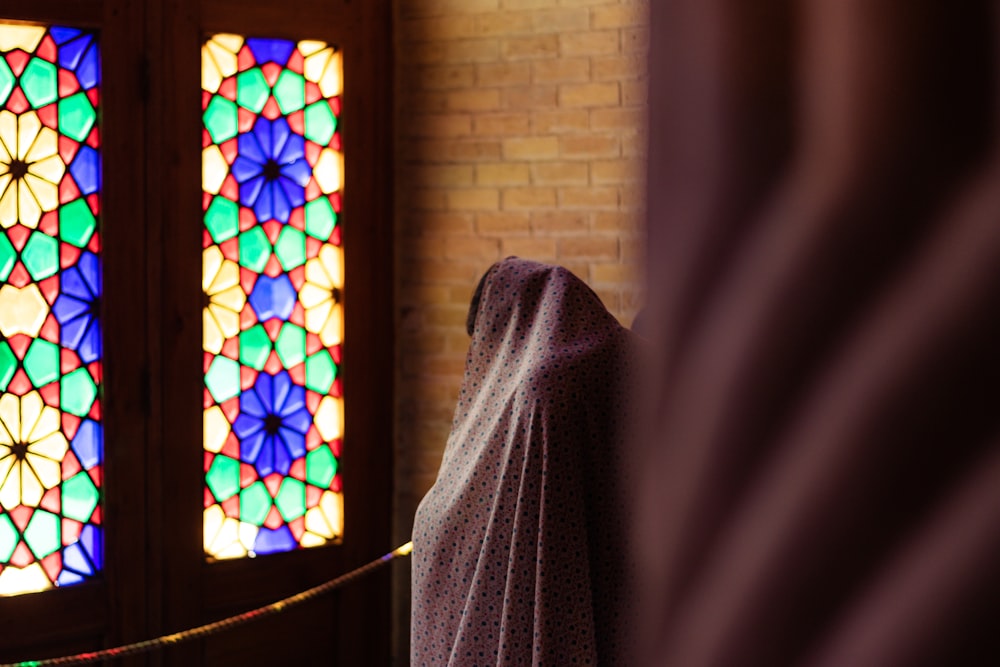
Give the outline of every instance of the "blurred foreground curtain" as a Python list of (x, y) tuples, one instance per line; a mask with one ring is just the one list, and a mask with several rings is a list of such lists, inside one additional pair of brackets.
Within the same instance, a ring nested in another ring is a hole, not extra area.
[(642, 637), (637, 664), (707, 667), (805, 665), (825, 667), (1000, 664), (1000, 165), (998, 85), (1000, 81), (1000, 22), (997, 2), (926, 0), (651, 0), (648, 323), (656, 359), (645, 390), (648, 419), (637, 445), (637, 545)]

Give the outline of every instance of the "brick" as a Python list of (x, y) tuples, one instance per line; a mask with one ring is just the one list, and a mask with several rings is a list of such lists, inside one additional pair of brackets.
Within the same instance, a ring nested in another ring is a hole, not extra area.
[(528, 163), (520, 162), (504, 162), (500, 163), (484, 163), (475, 166), (475, 179), (477, 184), (502, 186), (511, 185), (528, 185), (531, 180), (531, 170)]
[(527, 134), (531, 131), (531, 116), (526, 113), (497, 113), (495, 114), (476, 114), (472, 119), (472, 132), (477, 135), (496, 135), (505, 136)]
[(444, 258), (450, 260), (465, 260), (470, 259), (490, 261), (497, 261), (500, 247), (498, 239), (469, 237), (449, 236), (444, 238)]
[(531, 227), (537, 234), (580, 233), (587, 233), (589, 228), (588, 218), (589, 214), (584, 212), (572, 211), (553, 210), (549, 211), (532, 212), (531, 217)]
[(647, 72), (647, 60), (644, 54), (627, 54), (601, 57), (593, 59), (592, 68), (592, 79), (596, 81), (615, 80), (619, 81), (639, 79), (645, 77)]
[(520, 212), (481, 213), (476, 215), (475, 227), (476, 233), (487, 235), (526, 235), (531, 233), (532, 227), (528, 213)]
[(625, 4), (595, 7), (591, 11), (591, 27), (595, 29), (618, 28), (636, 26), (644, 26), (648, 24), (648, 6), (644, 4), (632, 3), (634, 4)]
[(649, 48), (649, 29), (646, 27), (623, 29), (621, 38), (622, 44), (622, 52), (626, 53), (638, 51), (641, 52), (647, 52)]
[(619, 159), (617, 160), (598, 160), (590, 162), (591, 174), (591, 182), (598, 185), (605, 184), (630, 183), (638, 180), (638, 173), (641, 167), (632, 159)]
[(473, 39), (456, 41), (434, 41), (416, 44), (407, 49), (407, 59), (414, 64), (445, 64), (450, 63), (461, 64), (496, 61), (500, 55), (499, 42), (495, 39)]
[(531, 34), (533, 30), (532, 12), (508, 11), (493, 12), (479, 15), (475, 17), (475, 33), (481, 36), (508, 36), (520, 34)]
[(592, 266), (593, 279), (595, 283), (612, 284), (627, 284), (635, 281), (635, 268), (630, 265), (619, 263), (597, 263)]
[(594, 291), (600, 299), (607, 310), (613, 313), (619, 309), (621, 301), (620, 296), (620, 289), (616, 288), (607, 288), (600, 286), (595, 286)]
[[(478, 264), (470, 261), (442, 262), (438, 260), (422, 260), (406, 257), (404, 252), (405, 260), (400, 274), (411, 281), (429, 284), (453, 284), (457, 282), (470, 281), (478, 279), (475, 271)], [(405, 284), (406, 280), (402, 280), (400, 284)]]
[[(453, 306), (449, 305), (445, 306), (429, 304), (423, 314), (426, 324), (430, 326), (464, 326), (467, 315), (467, 309), (459, 306)], [(424, 357), (423, 363), (429, 363), (429, 358)], [(420, 369), (423, 373), (428, 368)]]
[(474, 36), (474, 18), (469, 15), (447, 15), (429, 18), (405, 19), (400, 22), (399, 32), (401, 39), (404, 43), (449, 39), (468, 38)]
[(509, 188), (502, 191), (502, 210), (523, 209), (532, 209), (548, 207), (555, 207), (557, 198), (555, 189), (549, 188), (527, 187), (523, 188)]
[(589, 180), (589, 169), (587, 163), (579, 162), (549, 162), (532, 165), (533, 183), (540, 185), (586, 185)]
[(567, 135), (559, 138), (559, 154), (563, 157), (591, 158), (616, 157), (620, 155), (620, 139), (614, 135), (606, 135), (592, 134), (590, 135)]
[(595, 214), (593, 227), (596, 232), (631, 232), (636, 229), (640, 223), (639, 217), (633, 213), (616, 211), (614, 212), (600, 212)]
[(646, 122), (646, 111), (644, 107), (638, 106), (604, 109), (591, 109), (589, 115), (590, 127), (595, 130), (621, 130), (639, 132), (644, 130)]
[(453, 186), (472, 185), (475, 180), (474, 167), (470, 165), (425, 165), (410, 171), (410, 182), (416, 185), (425, 186)]
[(459, 89), (471, 87), (476, 79), (476, 67), (472, 65), (457, 65), (431, 66), (417, 68), (412, 77), (404, 77), (403, 84), (415, 84), (424, 90), (436, 90)]
[(415, 210), (441, 210), (445, 208), (445, 196), (443, 191), (439, 189), (423, 188), (416, 188), (408, 192), (406, 197), (409, 207)]
[(618, 105), (620, 101), (619, 83), (588, 83), (586, 84), (564, 84), (559, 87), (558, 98), (558, 104), (562, 107), (601, 107)]
[(502, 89), (502, 108), (517, 110), (552, 109), (556, 107), (557, 101), (557, 88), (553, 85), (534, 85), (508, 88)]
[(648, 86), (646, 81), (641, 81), (637, 82), (621, 82), (621, 87), (622, 105), (626, 106), (641, 105), (645, 105), (648, 97)]
[(590, 58), (561, 58), (560, 59), (535, 61), (531, 63), (531, 80), (537, 83), (558, 83), (565, 82), (586, 81), (590, 80)]
[(537, 36), (503, 39), (500, 46), (500, 54), (506, 59), (512, 60), (556, 57), (559, 53), (560, 47), (560, 38), (556, 35), (535, 35)]
[(537, 33), (576, 31), (587, 30), (590, 26), (590, 11), (585, 8), (560, 8), (556, 9), (543, 9), (531, 13), (532, 26)]
[(449, 190), (445, 195), (446, 205), (449, 210), (497, 210), (499, 206), (499, 193), (496, 189), (484, 188), (470, 188), (464, 189)]
[(500, 0), (399, 0), (400, 14), (404, 17), (445, 15), (457, 13), (465, 13), (495, 11), (499, 8)]
[(640, 183), (634, 184), (627, 184), (619, 186), (619, 200), (621, 203), (621, 209), (626, 211), (637, 212), (645, 211), (646, 191), (644, 184)]
[(529, 62), (503, 62), (499, 63), (483, 63), (476, 66), (476, 84), (482, 86), (497, 87), (528, 84), (531, 80), (531, 67)]
[(558, 196), (559, 208), (564, 209), (582, 208), (587, 209), (617, 209), (619, 201), (619, 193), (617, 188), (609, 187), (565, 187), (559, 189)]
[(455, 137), (471, 135), (473, 118), (466, 114), (417, 114), (409, 117), (407, 124), (407, 129), (410, 135), (416, 137)]
[(556, 256), (556, 243), (554, 239), (544, 238), (504, 238), (502, 244), (501, 255), (505, 257), (512, 255), (538, 261), (553, 261)]
[(607, 30), (605, 31), (593, 31), (563, 34), (559, 36), (559, 52), (563, 57), (570, 56), (584, 56), (591, 57), (619, 53), (620, 32), (616, 30)]
[(500, 105), (500, 94), (498, 89), (473, 88), (468, 90), (446, 92), (445, 108), (450, 111), (490, 111), (498, 109)]
[(557, 239), (557, 254), (559, 258), (568, 257), (576, 259), (591, 259), (595, 260), (602, 259), (606, 260), (617, 259), (619, 255), (619, 248), (618, 239), (613, 237), (588, 236), (590, 237), (569, 237)]
[(532, 115), (532, 124), (535, 133), (539, 134), (562, 133), (588, 130), (590, 126), (590, 112), (584, 109), (576, 109), (572, 110), (542, 111), (535, 111)]
[(501, 145), (499, 141), (456, 140), (445, 142), (438, 141), (410, 142), (406, 149), (406, 155), (411, 159), (418, 159), (435, 162), (490, 161), (500, 159)]
[(471, 234), (473, 230), (473, 214), (456, 212), (435, 211), (424, 213), (410, 213), (407, 217), (406, 229), (413, 232), (405, 236), (415, 236), (419, 234)]
[(635, 133), (622, 136), (621, 141), (622, 155), (631, 158), (642, 158), (646, 155), (648, 144), (648, 137), (644, 134)]
[(503, 9), (511, 10), (522, 9), (532, 9), (547, 8), (553, 6), (553, 0), (501, 0), (501, 5)]
[(549, 136), (543, 137), (512, 138), (503, 141), (503, 155), (505, 159), (523, 159), (528, 160), (551, 159), (557, 157), (559, 153), (559, 141), (556, 137)]

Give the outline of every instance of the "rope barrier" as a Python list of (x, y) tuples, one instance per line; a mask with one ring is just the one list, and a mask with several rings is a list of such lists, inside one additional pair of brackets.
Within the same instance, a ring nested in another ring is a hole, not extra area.
[(394, 550), (350, 572), (294, 595), (265, 606), (231, 617), (164, 636), (107, 649), (55, 658), (0, 664), (0, 667), (38, 667), (82, 665), (92, 663), (109, 658), (118, 658), (150, 652), (154, 650), (213, 635), (249, 622), (280, 613), (291, 607), (328, 593), (383, 566), (397, 557), (409, 555), (412, 550), (412, 542), (407, 542)]

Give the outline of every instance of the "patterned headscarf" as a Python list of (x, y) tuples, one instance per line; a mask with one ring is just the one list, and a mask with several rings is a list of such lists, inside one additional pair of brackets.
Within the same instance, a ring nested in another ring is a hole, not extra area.
[(627, 602), (624, 534), (626, 522), (618, 482), (631, 355), (630, 333), (620, 326), (589, 287), (564, 268), (509, 258), (493, 266), (483, 280), (480, 300), (469, 320), (474, 323), (462, 389), (437, 481), (418, 507), (414, 530), (411, 665), (518, 665), (617, 664), (622, 656)]

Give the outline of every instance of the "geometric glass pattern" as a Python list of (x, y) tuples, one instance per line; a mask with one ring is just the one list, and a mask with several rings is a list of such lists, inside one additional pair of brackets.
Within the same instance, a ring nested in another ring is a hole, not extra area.
[(343, 159), (339, 126), (342, 86), (341, 53), (322, 42), (251, 38), (219, 33), (207, 40), (202, 49), (203, 179), (204, 516), (204, 548), (208, 559), (239, 558), (339, 542), (343, 533), (343, 496), (340, 470), (344, 407), (339, 369), (341, 364), (343, 263), (340, 220)]
[(96, 577), (103, 567), (102, 510), (103, 445), (101, 411), (102, 340), (99, 319), (102, 292), (99, 217), (101, 185), (101, 147), (98, 128), (100, 63), (96, 33), (67, 27), (0, 23), (0, 594), (10, 595), (77, 583)]

